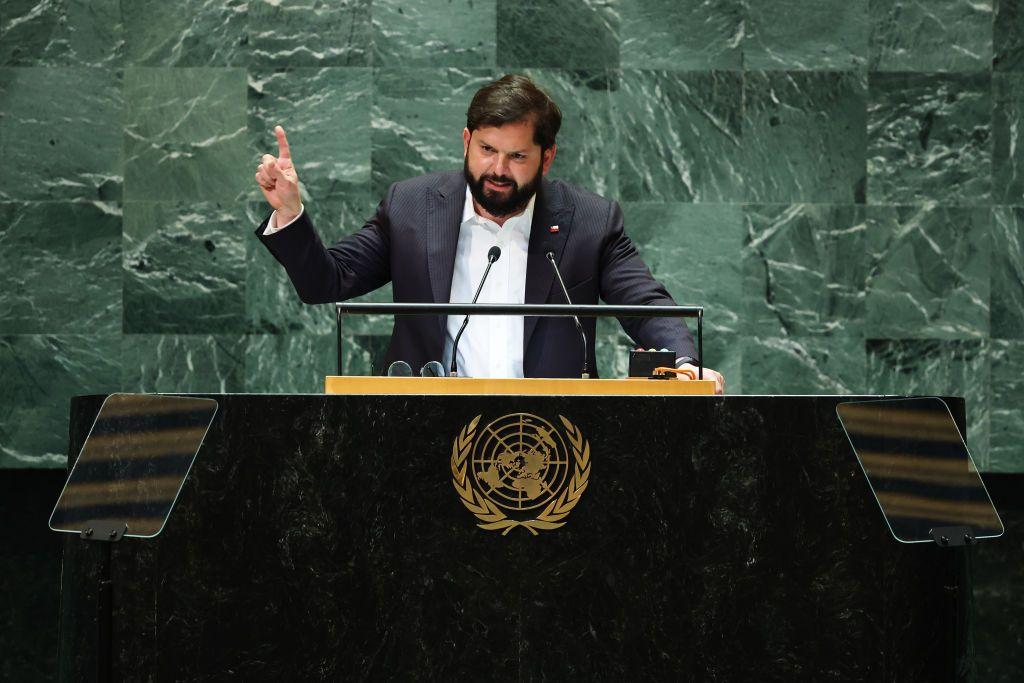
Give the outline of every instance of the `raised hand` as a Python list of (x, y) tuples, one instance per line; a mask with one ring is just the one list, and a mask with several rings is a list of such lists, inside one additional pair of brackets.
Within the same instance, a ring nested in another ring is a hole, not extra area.
[(269, 154), (264, 154), (255, 174), (255, 178), (266, 200), (278, 213), (278, 225), (288, 223), (298, 215), (301, 210), (301, 200), (297, 176), (291, 156), (289, 145), (283, 128), (279, 125), (273, 129), (279, 146), (277, 158)]

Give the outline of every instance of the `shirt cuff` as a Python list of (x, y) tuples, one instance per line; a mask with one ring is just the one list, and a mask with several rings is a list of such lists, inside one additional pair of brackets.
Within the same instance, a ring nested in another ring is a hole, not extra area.
[(262, 236), (269, 236), (286, 228), (292, 224), (302, 216), (304, 212), (304, 205), (300, 205), (300, 211), (292, 220), (284, 225), (277, 225), (277, 211), (272, 212)]

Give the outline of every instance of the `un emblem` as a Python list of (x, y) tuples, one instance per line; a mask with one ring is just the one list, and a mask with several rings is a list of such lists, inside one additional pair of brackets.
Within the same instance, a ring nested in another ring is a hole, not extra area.
[(586, 488), (590, 476), (589, 446), (578, 429), (563, 416), (559, 416), (563, 430), (540, 417), (526, 413), (513, 413), (496, 419), (477, 431), (481, 416), (477, 416), (463, 428), (453, 443), (451, 465), (454, 486), (463, 505), (480, 520), (478, 526), (487, 530), (501, 530), (503, 535), (519, 525), (537, 536), (538, 530), (553, 530), (564, 525), (564, 519), (577, 504)]

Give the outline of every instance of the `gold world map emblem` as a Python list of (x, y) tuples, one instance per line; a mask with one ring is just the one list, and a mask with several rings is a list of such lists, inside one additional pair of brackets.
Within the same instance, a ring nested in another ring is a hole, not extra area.
[(503, 535), (516, 527), (523, 527), (535, 535), (541, 530), (555, 529), (565, 525), (564, 520), (579, 501), (588, 484), (590, 473), (589, 444), (576, 426), (559, 414), (562, 429), (538, 416), (526, 413), (512, 413), (493, 420), (478, 430), (481, 414), (463, 428), (453, 443), (451, 461), (453, 484), (463, 504), (479, 521), (478, 527), (488, 530), (501, 530)]

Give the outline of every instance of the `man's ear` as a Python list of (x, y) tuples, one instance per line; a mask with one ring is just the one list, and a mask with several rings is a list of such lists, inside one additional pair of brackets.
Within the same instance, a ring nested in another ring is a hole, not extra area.
[(543, 152), (542, 161), (542, 175), (546, 175), (555, 157), (557, 145), (551, 145), (553, 146)]
[(464, 158), (467, 154), (469, 145), (471, 138), (471, 133), (468, 129), (464, 127), (462, 136), (464, 145)]

